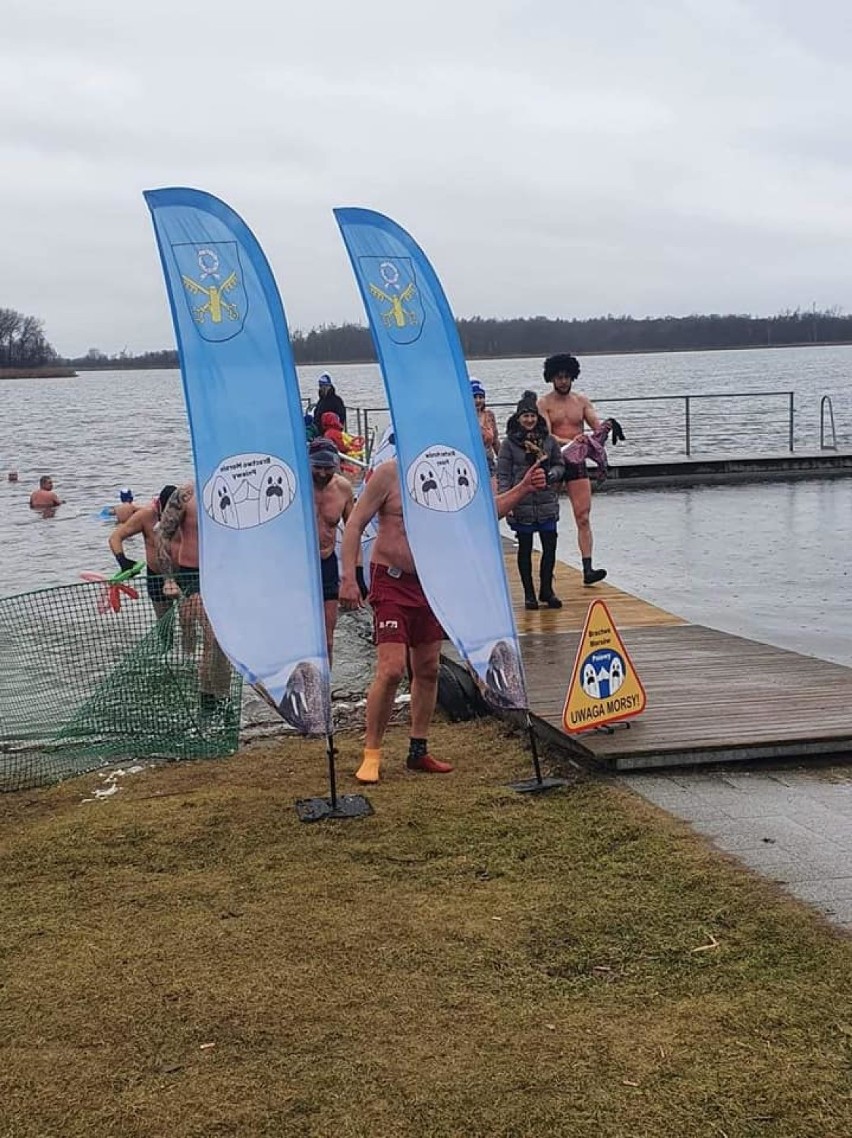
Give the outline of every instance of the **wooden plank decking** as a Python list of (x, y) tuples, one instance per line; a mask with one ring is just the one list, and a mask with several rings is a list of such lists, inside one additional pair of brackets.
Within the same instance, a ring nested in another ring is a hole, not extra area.
[[(561, 563), (557, 563), (554, 578), (554, 590), (563, 602), (563, 608), (559, 610), (542, 609), (530, 612), (524, 608), (524, 596), (516, 565), (516, 545), (504, 539), (504, 556), (519, 634), (553, 633), (582, 630), (589, 605), (596, 598), (605, 600), (618, 628), (679, 625), (685, 623), (682, 619), (619, 589), (606, 582), (589, 588), (583, 586), (581, 572)], [(534, 580), (538, 581), (538, 558), (534, 553)]]
[[(512, 589), (534, 725), (549, 744), (574, 757), (622, 769), (713, 762), (813, 756), (852, 757), (852, 669), (686, 622), (607, 584), (584, 589), (579, 572), (558, 564), (554, 587), (565, 603), (563, 609), (526, 612), (516, 570), (513, 544), (505, 542), (507, 573)], [(566, 735), (561, 724), (563, 705), (588, 604), (597, 597), (605, 600), (648, 695), (648, 706), (641, 716), (612, 730)]]

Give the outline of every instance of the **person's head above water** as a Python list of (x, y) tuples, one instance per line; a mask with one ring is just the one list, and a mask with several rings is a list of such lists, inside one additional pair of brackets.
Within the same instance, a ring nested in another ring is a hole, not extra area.
[(563, 376), (572, 382), (580, 375), (580, 363), (572, 354), (564, 353), (551, 356), (544, 361), (543, 374), (545, 382), (553, 382)]
[(119, 498), (122, 503), (132, 503), (134, 499), (133, 491), (129, 488), (123, 488), (119, 490)]
[(39, 482), (39, 489), (50, 491), (53, 487), (53, 481), (51, 476), (45, 475), (40, 477)]

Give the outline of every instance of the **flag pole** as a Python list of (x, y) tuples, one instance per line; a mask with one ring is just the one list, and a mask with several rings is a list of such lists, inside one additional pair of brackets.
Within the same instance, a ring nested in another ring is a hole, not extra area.
[(296, 813), (301, 822), (313, 822), (327, 820), (342, 820), (366, 817), (373, 813), (373, 809), (368, 799), (362, 795), (338, 795), (336, 778), (334, 734), (331, 732), (326, 735), (326, 748), (328, 767), (329, 789), (330, 793), (328, 798), (318, 797), (297, 800), (295, 804)]
[(532, 754), (534, 773), (534, 777), (510, 783), (509, 787), (519, 793), (531, 794), (545, 793), (571, 784), (568, 779), (554, 776), (542, 777), (537, 741), (530, 713), (527, 708), (526, 713), (526, 726)]

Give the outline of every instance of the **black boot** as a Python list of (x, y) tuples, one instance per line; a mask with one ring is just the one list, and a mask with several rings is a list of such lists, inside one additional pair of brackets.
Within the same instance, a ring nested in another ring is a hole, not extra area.
[(583, 566), (583, 583), (587, 586), (592, 585), (604, 579), (607, 575), (606, 569), (592, 569), (592, 557), (586, 558), (582, 558)]
[(518, 543), (517, 559), (518, 569), (525, 596), (525, 608), (529, 610), (537, 610), (539, 606), (536, 597), (532, 576), (532, 546), (533, 538), (532, 534), (519, 534), (517, 535)]
[(557, 537), (556, 532), (545, 532), (540, 534), (542, 545), (542, 554), (540, 566), (540, 583), (539, 600), (552, 609), (558, 609), (562, 607), (562, 602), (553, 592), (553, 575), (555, 566)]

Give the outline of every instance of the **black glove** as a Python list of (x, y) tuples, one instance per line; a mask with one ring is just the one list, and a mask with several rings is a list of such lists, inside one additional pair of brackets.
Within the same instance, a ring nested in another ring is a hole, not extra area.
[(122, 572), (132, 569), (136, 563), (136, 562), (129, 558), (123, 553), (116, 553), (114, 556)]
[(365, 580), (363, 566), (356, 566), (355, 573), (356, 581), (363, 601), (368, 596), (369, 590)]
[(564, 469), (551, 467), (547, 472), (546, 479), (548, 485), (552, 485), (561, 481), (563, 477)]
[(620, 423), (614, 418), (610, 418), (611, 428), (611, 440), (613, 445), (617, 445), (619, 441), (626, 441), (626, 436)]

